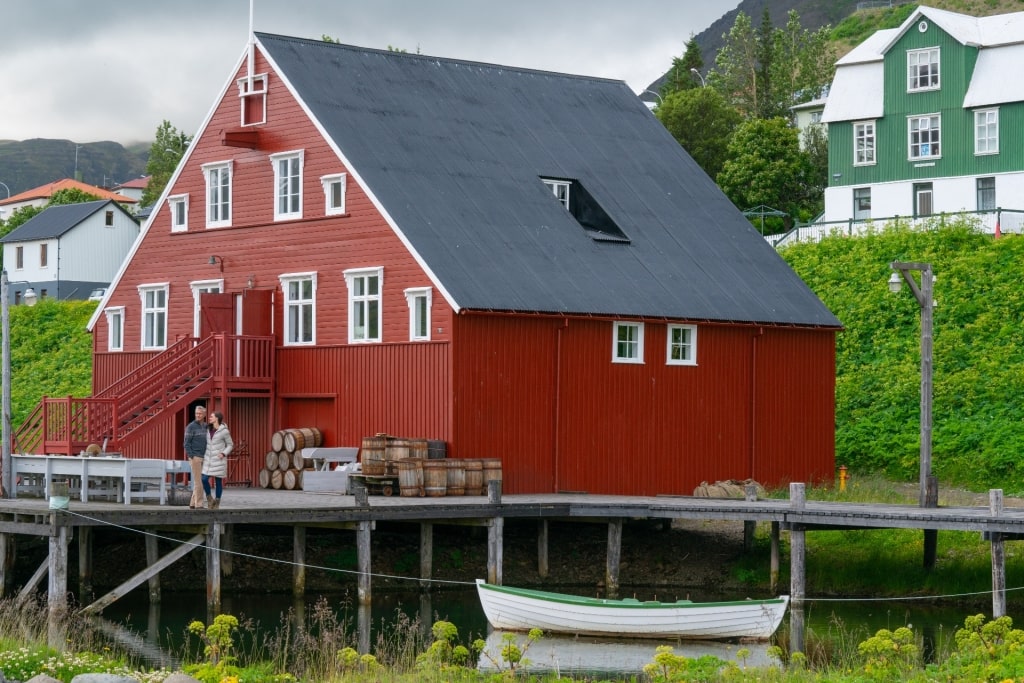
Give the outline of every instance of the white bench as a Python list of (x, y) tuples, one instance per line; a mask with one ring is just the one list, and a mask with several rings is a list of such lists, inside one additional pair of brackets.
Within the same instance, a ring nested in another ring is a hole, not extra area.
[(329, 471), (334, 469), (331, 465), (336, 465), (342, 463), (353, 463), (357, 461), (359, 447), (316, 447), (302, 450), (302, 457), (313, 460), (314, 464), (314, 468), (318, 471)]
[(303, 457), (313, 461), (315, 470), (303, 472), (302, 490), (312, 492), (330, 492), (344, 494), (348, 493), (349, 471), (334, 469), (339, 464), (348, 464), (357, 462), (359, 447), (316, 447), (302, 450)]
[(74, 491), (82, 502), (88, 502), (91, 497), (112, 497), (127, 505), (136, 500), (151, 498), (165, 505), (167, 501), (167, 485), (168, 461), (160, 459), (131, 459), (120, 457), (41, 456), (37, 455), (12, 455), (12, 474), (17, 482), (16, 494), (42, 495), (48, 499), (50, 484), (55, 481), (68, 483), (69, 491)]

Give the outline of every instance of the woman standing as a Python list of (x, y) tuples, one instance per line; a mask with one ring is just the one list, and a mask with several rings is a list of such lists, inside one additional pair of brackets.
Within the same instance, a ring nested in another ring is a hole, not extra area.
[[(227, 426), (223, 422), (223, 414), (219, 411), (212, 411), (209, 416), (210, 431), (207, 440), (207, 445), (202, 470), (202, 483), (207, 499), (209, 509), (218, 509), (222, 493), (223, 481), (227, 473), (227, 457), (232, 451), (234, 444)], [(211, 478), (214, 482), (215, 494), (211, 491)]]

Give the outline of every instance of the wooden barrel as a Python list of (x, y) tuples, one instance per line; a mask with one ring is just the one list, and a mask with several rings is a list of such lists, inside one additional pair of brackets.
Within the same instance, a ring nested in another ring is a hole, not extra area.
[(447, 463), (447, 476), (446, 483), (448, 496), (460, 496), (465, 495), (465, 468), (464, 461), (455, 459), (437, 461)]
[(281, 489), (283, 485), (284, 473), (282, 470), (275, 470), (270, 473), (270, 480), (271, 488), (276, 489)]
[(382, 436), (376, 436), (374, 437), (364, 437), (360, 453), (360, 461), (362, 464), (362, 473), (369, 475), (386, 475), (385, 454), (386, 438)]
[(319, 429), (315, 428), (297, 428), (293, 429), (284, 430), (284, 449), (292, 452), (309, 447), (317, 447), (322, 445), (322, 435)]
[(283, 471), (290, 469), (292, 458), (291, 451), (278, 451), (278, 458), (277, 469)]
[(483, 474), (484, 490), (484, 494), (487, 494), (488, 482), (492, 480), (502, 481), (502, 463), (501, 459), (482, 459)]
[(397, 469), (396, 464), (398, 460), (405, 459), (410, 457), (410, 441), (406, 439), (392, 437), (387, 440), (385, 450), (385, 473), (391, 475), (397, 474)]
[(483, 475), (483, 465), (481, 459), (463, 459), (465, 474), (465, 495), (485, 495)]
[(277, 431), (272, 434), (271, 443), (272, 450), (276, 452), (284, 450), (284, 439), (285, 431)]
[(264, 468), (259, 471), (258, 476), (258, 480), (260, 488), (269, 488), (271, 483), (271, 472), (268, 468)]
[(303, 471), (300, 469), (289, 469), (283, 472), (283, 478), (282, 487), (287, 490), (298, 490), (302, 488), (302, 483)]
[(276, 470), (278, 467), (278, 453), (275, 449), (267, 452), (265, 456), (265, 466), (267, 470)]
[(424, 483), (424, 488), (426, 496), (436, 497), (445, 496), (447, 488), (447, 465), (446, 461), (440, 460), (424, 460), (422, 464)]
[(427, 459), (429, 454), (428, 449), (428, 441), (424, 439), (409, 439), (408, 441), (409, 457), (414, 458)]
[(292, 452), (291, 465), (291, 469), (309, 469), (313, 467), (313, 463), (312, 459), (306, 458), (302, 449)]
[(416, 497), (425, 495), (424, 484), (424, 475), (422, 465), (422, 459), (416, 458), (407, 458), (396, 461), (400, 491), (400, 496), (407, 497)]

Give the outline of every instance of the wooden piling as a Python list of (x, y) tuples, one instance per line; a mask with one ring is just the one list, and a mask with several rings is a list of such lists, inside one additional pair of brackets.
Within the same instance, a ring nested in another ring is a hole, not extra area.
[[(790, 527), (790, 561), (791, 565), (790, 610), (791, 623), (790, 634), (790, 652), (804, 652), (804, 633), (805, 629), (804, 608), (806, 575), (805, 556), (806, 551), (805, 540), (805, 529), (803, 525), (796, 524)], [(801, 483), (790, 483), (790, 507), (795, 510), (804, 510), (806, 501), (805, 496), (805, 485)]]
[(220, 538), (222, 525), (218, 522), (214, 522), (207, 526), (206, 534), (207, 596), (207, 614), (208, 624), (213, 622), (214, 618), (220, 614), (222, 605), (221, 598), (221, 587)]
[[(992, 589), (992, 618), (996, 619), (1006, 615), (1006, 583), (1004, 539), (1002, 532), (993, 532), (990, 534), (991, 552)], [(1003, 491), (999, 489), (993, 489), (989, 491), (990, 507), (990, 515), (999, 517), (1003, 511)]]
[(770, 549), (770, 591), (773, 596), (777, 593), (778, 588), (780, 565), (780, 523), (777, 521), (771, 521)]
[(538, 557), (538, 573), (541, 578), (547, 578), (549, 571), (549, 559), (548, 555), (549, 543), (549, 524), (548, 520), (541, 520), (538, 524), (538, 537), (537, 541)]
[(58, 513), (54, 512), (51, 516), (51, 527), (55, 527), (55, 532), (49, 538), (48, 579), (48, 643), (51, 647), (64, 649), (65, 618), (67, 614), (67, 579), (68, 545), (70, 533), (70, 527), (58, 524)]
[[(152, 567), (159, 561), (158, 540), (153, 534), (147, 534), (145, 538), (145, 547), (147, 567)], [(148, 580), (149, 604), (156, 605), (161, 603), (161, 589), (159, 573), (154, 573)]]
[(359, 605), (367, 606), (371, 605), (372, 595), (371, 568), (371, 522), (368, 520), (358, 521), (356, 531), (357, 559), (359, 573), (357, 587), (357, 596)]
[(619, 592), (619, 576), (621, 560), (621, 547), (623, 524), (623, 520), (620, 518), (609, 521), (608, 529), (607, 553), (605, 582), (607, 598), (617, 599)]
[[(490, 521), (488, 528), (488, 548), (487, 581), (495, 585), (501, 585), (503, 580), (502, 572), (503, 558), (503, 540), (504, 518), (496, 515)], [(488, 503), (495, 506), (500, 505), (502, 493), (502, 481), (498, 479), (491, 479), (486, 482), (487, 486)]]
[[(744, 551), (749, 553), (752, 549), (756, 530), (756, 521), (752, 520), (744, 520)], [(757, 501), (757, 486), (750, 484), (745, 486), (744, 490), (745, 494), (745, 501), (749, 502), (753, 502)]]
[(304, 596), (306, 583), (306, 551), (307, 547), (306, 538), (307, 528), (297, 524), (293, 529), (293, 597), (300, 598)]
[(421, 590), (429, 590), (431, 586), (433, 555), (433, 524), (428, 522), (420, 523), (420, 586)]
[(78, 555), (79, 589), (79, 602), (88, 603), (94, 597), (92, 581), (93, 571), (93, 527), (83, 526), (78, 528)]
[(10, 583), (10, 576), (9, 567), (13, 568), (13, 557), (15, 538), (13, 534), (4, 533), (0, 533), (0, 599), (6, 598), (8, 587)]

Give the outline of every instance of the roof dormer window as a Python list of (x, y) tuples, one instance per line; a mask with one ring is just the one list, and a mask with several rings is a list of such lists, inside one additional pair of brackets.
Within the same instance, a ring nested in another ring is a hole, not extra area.
[(254, 75), (251, 79), (244, 77), (237, 81), (241, 106), (241, 126), (248, 126), (266, 123), (267, 74)]
[(570, 211), (569, 197), (570, 191), (570, 182), (560, 180), (542, 179), (545, 184), (551, 189), (554, 195), (563, 206)]
[(629, 243), (630, 239), (618, 226), (590, 193), (582, 185), (578, 180), (541, 177), (542, 182), (551, 190), (554, 196), (576, 220), (590, 238), (596, 241)]

